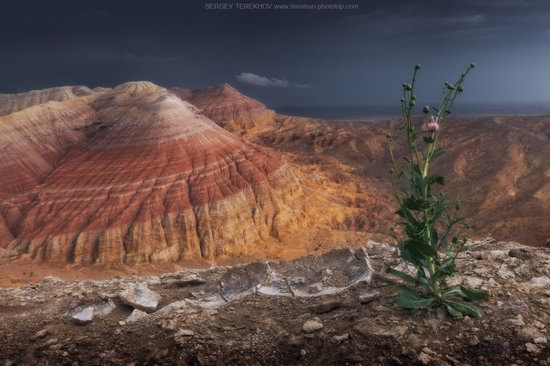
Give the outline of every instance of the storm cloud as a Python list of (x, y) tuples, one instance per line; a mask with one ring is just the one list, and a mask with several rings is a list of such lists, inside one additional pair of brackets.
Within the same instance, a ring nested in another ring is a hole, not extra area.
[[(341, 3), (360, 5), (350, 10), (214, 10), (207, 10), (203, 1), (163, 1), (159, 3), (136, 1), (97, 1), (82, 3), (60, 0), (55, 2), (31, 1), (6, 3), (0, 16), (0, 38), (2, 45), (0, 93), (13, 92), (63, 85), (113, 86), (129, 80), (148, 80), (164, 86), (199, 87), (227, 82), (235, 85), (242, 91), (272, 106), (295, 106), (391, 104), (399, 100), (400, 84), (407, 79), (414, 64), (422, 64), (418, 91), (421, 98), (432, 100), (438, 98), (441, 82), (454, 79), (470, 61), (479, 65), (466, 84), (465, 102), (494, 103), (550, 101), (548, 62), (550, 58), (550, 2), (543, 0), (448, 0), (393, 0), (346, 0)], [(296, 5), (313, 1), (291, 1)], [(291, 2), (282, 0), (271, 3), (287, 4)]]

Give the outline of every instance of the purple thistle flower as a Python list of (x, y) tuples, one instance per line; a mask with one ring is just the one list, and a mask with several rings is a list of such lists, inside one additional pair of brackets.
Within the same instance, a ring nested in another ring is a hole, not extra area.
[(433, 116), (432, 115), (431, 120), (427, 125), (428, 131), (431, 132), (436, 132), (439, 130), (440, 126), (436, 118), (435, 120)]

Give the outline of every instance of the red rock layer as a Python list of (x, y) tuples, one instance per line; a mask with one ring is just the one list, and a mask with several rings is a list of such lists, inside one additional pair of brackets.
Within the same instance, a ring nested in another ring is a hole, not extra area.
[(1, 247), (2, 243), (4, 246), (11, 242), (14, 238), (9, 229), (3, 217), (3, 216), (0, 215), (0, 249), (2, 246)]
[(176, 88), (172, 89), (173, 93), (197, 107), (210, 119), (216, 121), (219, 125), (232, 132), (244, 133), (259, 124), (262, 125), (269, 121), (272, 121), (275, 116), (275, 112), (269, 109), (263, 104), (238, 92), (235, 88), (227, 84), (222, 85), (191, 90)]
[[(32, 191), (33, 201), (18, 207), (21, 213), (8, 234), (3, 233), (0, 219), (0, 240), (10, 240), (5, 253), (29, 259), (82, 264), (101, 263), (126, 263), (156, 261), (174, 261), (186, 258), (211, 258), (231, 251), (232, 246), (243, 246), (274, 235), (301, 214), (301, 186), (278, 153), (246, 142), (224, 130), (200, 114), (198, 110), (162, 88), (146, 82), (124, 84), (111, 91), (101, 92), (82, 104), (92, 112), (93, 118), (85, 118), (84, 127), (77, 117), (71, 133), (61, 134), (66, 140), (57, 151), (64, 151), (64, 156), (44, 154), (57, 165), (46, 165), (33, 174), (43, 178), (39, 185), (30, 178), (26, 184), (22, 173), (8, 183), (2, 205), (7, 206), (6, 201), (16, 201), (26, 192)], [(24, 124), (27, 109), (14, 119), (0, 121), (0, 125)], [(29, 157), (19, 170), (46, 159), (40, 155)], [(47, 106), (37, 106), (30, 120), (43, 120), (39, 110)], [(6, 164), (6, 175), (16, 177), (12, 165)], [(39, 149), (48, 138), (35, 139)], [(27, 136), (29, 132), (21, 131), (20, 136)]]

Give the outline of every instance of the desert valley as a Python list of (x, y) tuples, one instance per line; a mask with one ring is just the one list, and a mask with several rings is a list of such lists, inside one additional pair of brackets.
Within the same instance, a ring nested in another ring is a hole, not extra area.
[[(488, 319), (460, 319), (459, 337), (445, 335), (451, 321), (439, 312), (411, 312), (393, 306), (392, 279), (385, 274), (386, 266), (396, 264), (395, 247), (389, 232), (396, 208), (392, 200), (386, 134), (398, 135), (400, 121), (335, 121), (283, 115), (226, 84), (198, 89), (168, 88), (142, 81), (125, 83), (113, 88), (63, 87), (0, 95), (0, 286), (1, 333), (6, 343), (1, 352), (6, 364), (340, 364), (502, 364), (512, 359), (516, 364), (549, 364), (548, 338), (550, 295), (550, 116), (503, 116), (449, 119), (445, 130), (451, 137), (434, 169), (449, 178), (443, 189), (452, 196), (459, 195), (470, 223), (471, 247), (458, 259), (468, 285), (489, 290), (492, 296), (486, 307)], [(404, 139), (397, 138), (398, 153), (406, 148)]]
[[(289, 259), (345, 246), (360, 246), (370, 238), (387, 239), (395, 209), (390, 195), (389, 166), (385, 136), (398, 131), (399, 121), (362, 122), (356, 121), (331, 121), (281, 115), (227, 84), (195, 90), (163, 88), (148, 82), (128, 82), (113, 89), (78, 87), (61, 87), (1, 97), (3, 151), (0, 212), (1, 253), (4, 262), (85, 265), (133, 265), (191, 261), (197, 265), (243, 259)], [(500, 116), (449, 120), (448, 131), (453, 143), (445, 148), (446, 152), (435, 168), (450, 178), (445, 190), (459, 196), (474, 227), (469, 236), (476, 238), (491, 236), (499, 240), (513, 240), (532, 246), (545, 246), (550, 237), (548, 200), (550, 196), (550, 144), (550, 116)]]

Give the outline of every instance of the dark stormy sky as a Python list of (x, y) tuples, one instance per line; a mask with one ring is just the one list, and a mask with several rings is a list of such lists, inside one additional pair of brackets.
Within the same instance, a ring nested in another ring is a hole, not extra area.
[(149, 80), (164, 86), (198, 87), (228, 82), (244, 92), (274, 106), (369, 105), (393, 103), (399, 99), (400, 85), (408, 76), (415, 63), (422, 63), (419, 95), (431, 100), (438, 97), (441, 83), (458, 75), (463, 67), (475, 60), (478, 66), (466, 86), (465, 101), (471, 103), (550, 102), (550, 0), (332, 0), (248, 1), (267, 4), (330, 4), (359, 5), (356, 10), (238, 10), (234, 1), (232, 10), (208, 10), (206, 5), (220, 0), (138, 1), (19, 1), (5, 1), (0, 12), (1, 65), (0, 92), (13, 92), (63, 85), (113, 86), (129, 80)]

